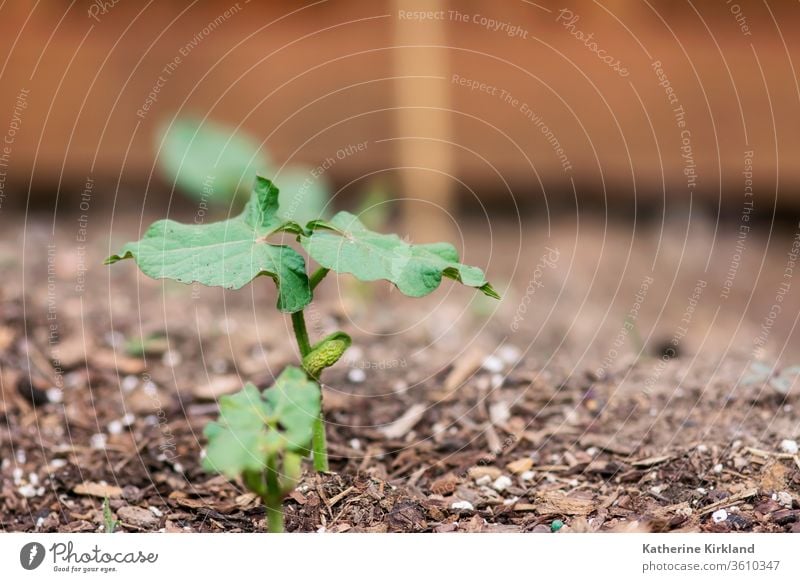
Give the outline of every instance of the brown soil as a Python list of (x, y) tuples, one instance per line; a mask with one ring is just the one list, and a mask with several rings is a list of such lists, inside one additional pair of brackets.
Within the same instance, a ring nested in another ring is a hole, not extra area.
[[(362, 286), (345, 279), (328, 281), (308, 320), (315, 335), (340, 326), (353, 335), (356, 349), (326, 376), (325, 401), (333, 473), (307, 474), (285, 505), (289, 531), (492, 532), (549, 532), (556, 519), (564, 522), (563, 531), (800, 531), (800, 459), (780, 448), (781, 441), (798, 439), (797, 389), (784, 396), (764, 381), (743, 381), (752, 362), (752, 342), (772, 293), (769, 274), (782, 272), (784, 249), (754, 250), (740, 272), (752, 274), (765, 256), (764, 279), (741, 275), (722, 311), (716, 310), (727, 258), (703, 274), (704, 257), (684, 257), (668, 246), (660, 253), (657, 279), (618, 353), (603, 365), (653, 259), (654, 234), (635, 247), (642, 256), (623, 262), (632, 244), (628, 235), (610, 236), (597, 226), (581, 224), (581, 235), (598, 244), (576, 243), (570, 226), (521, 242), (502, 235), (490, 244), (476, 236), (466, 247), (478, 250), (467, 258), (481, 265), (493, 254), (490, 272), (496, 280), (510, 282), (504, 302), (495, 305), (451, 284), (431, 298), (412, 302), (383, 286)], [(202, 426), (216, 415), (215, 397), (236, 389), (244, 379), (265, 387), (296, 355), (288, 321), (275, 312), (270, 280), (234, 294), (141, 278), (132, 262), (108, 268), (99, 266), (110, 245), (101, 237), (82, 255), (68, 220), (59, 227), (48, 272), (49, 229), (29, 224), (24, 248), (19, 226), (0, 248), (4, 273), (24, 272), (24, 278), (5, 277), (0, 292), (0, 529), (7, 531), (103, 531), (102, 501), (107, 494), (120, 531), (262, 531), (265, 511), (241, 485), (201, 470)], [(543, 269), (542, 282), (517, 332), (509, 328), (546, 243), (560, 248), (558, 265)], [(680, 324), (692, 288), (702, 275), (709, 285), (673, 358), (661, 358)], [(783, 364), (796, 345), (791, 318), (776, 323), (763, 360)], [(84, 263), (89, 268), (83, 290), (78, 273)], [(722, 508), (728, 517), (716, 523), (711, 514)], [(791, 298), (784, 313), (798, 313)]]

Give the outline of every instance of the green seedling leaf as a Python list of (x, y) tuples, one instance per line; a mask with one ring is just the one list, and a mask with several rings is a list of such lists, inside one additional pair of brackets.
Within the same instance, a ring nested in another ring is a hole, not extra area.
[(412, 245), (393, 234), (382, 234), (371, 231), (355, 216), (347, 212), (338, 212), (330, 222), (315, 221), (306, 226), (310, 234), (300, 236), (301, 243), (311, 257), (324, 267), (342, 273), (348, 273), (363, 281), (387, 280), (394, 284), (402, 293), (414, 297), (423, 297), (438, 288), (443, 276), (456, 280), (467, 286), (478, 288), (488, 296), (499, 299), (499, 295), (487, 281), (481, 269), (461, 264), (456, 249), (448, 243)]
[(149, 227), (141, 241), (126, 244), (120, 253), (107, 258), (106, 265), (133, 257), (143, 273), (155, 279), (168, 278), (184, 283), (198, 283), (238, 290), (259, 275), (271, 276), (278, 287), (278, 309), (292, 313), (302, 309), (312, 300), (303, 257), (289, 246), (269, 244), (266, 240), (269, 236), (283, 230), (299, 234), (302, 230), (296, 223), (284, 221), (277, 216), (279, 191), (270, 180), (258, 177), (249, 201), (240, 215), (224, 221), (206, 224), (182, 224), (172, 220), (160, 220)]
[(270, 174), (270, 162), (257, 141), (245, 133), (217, 123), (189, 118), (180, 118), (162, 128), (159, 134), (159, 148), (158, 163), (167, 178), (177, 185), (180, 190), (195, 199), (202, 200), (210, 205), (228, 206), (239, 191), (246, 199), (247, 193), (246, 189), (255, 174)]
[(344, 353), (351, 345), (352, 341), (349, 335), (343, 332), (336, 332), (331, 334), (313, 346), (311, 350), (303, 359), (303, 367), (312, 377), (317, 378), (325, 368), (332, 366), (341, 358)]
[(277, 378), (275, 385), (262, 393), (254, 386), (248, 383), (241, 392), (220, 398), (220, 416), (218, 421), (209, 423), (203, 432), (208, 439), (208, 446), (204, 464), (205, 469), (222, 473), (231, 478), (244, 474), (251, 475), (265, 471), (267, 458), (280, 453), (302, 454), (307, 451), (312, 437), (313, 423), (320, 413), (321, 405), (321, 394), (319, 385), (308, 378), (305, 372), (295, 367), (289, 367)]

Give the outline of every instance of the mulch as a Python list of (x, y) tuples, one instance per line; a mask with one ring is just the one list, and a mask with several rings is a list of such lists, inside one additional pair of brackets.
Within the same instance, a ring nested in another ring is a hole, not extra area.
[[(680, 355), (663, 363), (658, 350), (618, 358), (602, 377), (595, 376), (597, 359), (550, 358), (545, 348), (528, 349), (536, 328), (510, 338), (503, 317), (487, 317), (481, 309), (464, 310), (471, 296), (454, 290), (443, 302), (414, 304), (382, 287), (373, 292), (349, 282), (324, 294), (310, 318), (313, 333), (342, 326), (355, 337), (349, 360), (329, 370), (324, 394), (332, 468), (331, 474), (307, 474), (285, 503), (287, 530), (309, 532), (483, 532), (704, 531), (800, 532), (800, 458), (780, 444), (798, 437), (797, 400), (760, 385), (740, 385), (733, 370), (749, 361), (746, 354), (726, 353), (724, 361)], [(264, 509), (240, 484), (202, 470), (203, 426), (217, 414), (216, 397), (239, 388), (243, 378), (264, 387), (296, 356), (287, 321), (273, 310), (274, 295), (266, 284), (237, 294), (191, 288), (141, 278), (132, 264), (114, 267), (113, 273), (92, 266), (84, 292), (74, 291), (75, 255), (64, 250), (52, 275), (55, 294), (44, 283), (31, 287), (7, 279), (0, 290), (0, 525), (1, 531), (103, 532), (102, 504), (106, 496), (122, 531), (245, 532), (265, 530)], [(48, 281), (46, 254), (25, 264), (28, 280)], [(89, 251), (94, 264), (99, 264), (104, 248)]]

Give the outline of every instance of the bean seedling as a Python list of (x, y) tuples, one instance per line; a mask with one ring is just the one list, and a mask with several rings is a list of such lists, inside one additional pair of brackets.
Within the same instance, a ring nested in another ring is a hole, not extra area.
[[(303, 310), (311, 302), (313, 292), (330, 271), (352, 275), (362, 281), (387, 280), (407, 296), (422, 297), (436, 290), (444, 277), (478, 289), (491, 298), (500, 298), (479, 268), (460, 264), (457, 250), (449, 243), (411, 244), (394, 235), (371, 231), (353, 214), (341, 211), (330, 220), (314, 220), (303, 226), (280, 215), (278, 190), (270, 180), (258, 176), (249, 200), (241, 214), (220, 222), (187, 225), (170, 220), (159, 220), (149, 227), (141, 240), (124, 245), (120, 253), (107, 258), (106, 265), (132, 257), (144, 274), (153, 277), (238, 290), (259, 276), (270, 276), (277, 286), (277, 309), (290, 314), (303, 368), (287, 368), (273, 387), (261, 394), (250, 384), (240, 393), (220, 399), (220, 422), (210, 424), (206, 432), (210, 444), (205, 466), (232, 477), (241, 476), (248, 487), (262, 497), (271, 515), (280, 509), (281, 498), (291, 488), (299, 473), (301, 456), (309, 447), (304, 437), (309, 436), (315, 470), (327, 471), (329, 467), (319, 382), (322, 372), (340, 359), (352, 340), (341, 330), (311, 344)], [(270, 242), (281, 233), (290, 233), (320, 267), (308, 277), (304, 258), (291, 246)], [(270, 528), (279, 528), (277, 520)]]

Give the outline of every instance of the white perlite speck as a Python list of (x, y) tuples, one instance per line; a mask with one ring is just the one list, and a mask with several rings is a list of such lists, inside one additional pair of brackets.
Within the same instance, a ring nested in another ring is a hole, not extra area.
[(483, 360), (482, 364), (482, 368), (487, 371), (494, 373), (502, 372), (504, 368), (504, 364), (502, 360), (498, 357), (494, 355), (489, 355)]
[(792, 495), (785, 491), (781, 491), (776, 494), (776, 500), (783, 506), (791, 508), (793, 503)]
[(492, 485), (492, 488), (499, 492), (503, 491), (513, 484), (513, 483), (510, 477), (502, 475), (496, 479)]
[(352, 368), (348, 373), (348, 381), (355, 383), (363, 383), (366, 379), (366, 374), (363, 369), (357, 368)]
[(721, 509), (712, 513), (712, 519), (714, 523), (720, 523), (726, 521), (728, 517), (728, 513), (725, 509)]
[(474, 510), (473, 504), (468, 501), (456, 501), (451, 504), (451, 509), (458, 510), (465, 510), (470, 511)]
[(783, 439), (780, 444), (780, 448), (782, 452), (793, 455), (798, 453), (798, 445), (797, 441), (789, 439)]

